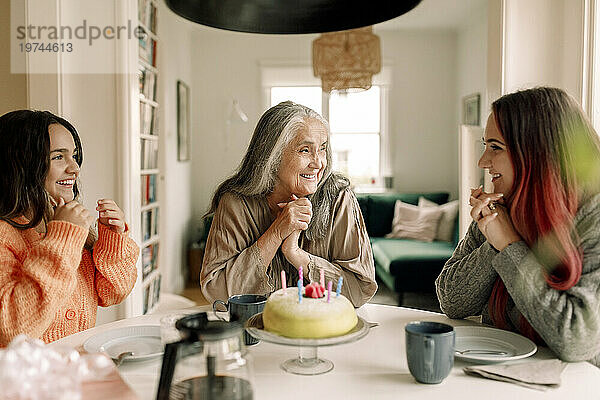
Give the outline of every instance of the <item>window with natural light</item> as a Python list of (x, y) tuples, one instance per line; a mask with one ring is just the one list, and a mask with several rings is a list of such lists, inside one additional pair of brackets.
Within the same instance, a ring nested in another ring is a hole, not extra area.
[(359, 187), (372, 185), (380, 180), (381, 171), (380, 160), (381, 132), (381, 90), (379, 86), (374, 86), (366, 91), (343, 93), (334, 92), (329, 97), (329, 102), (324, 105), (321, 88), (317, 86), (306, 86), (302, 87), (271, 87), (270, 100), (272, 106), (284, 101), (289, 100), (310, 107), (324, 116), (330, 122), (333, 169), (342, 173), (349, 177), (353, 185)]

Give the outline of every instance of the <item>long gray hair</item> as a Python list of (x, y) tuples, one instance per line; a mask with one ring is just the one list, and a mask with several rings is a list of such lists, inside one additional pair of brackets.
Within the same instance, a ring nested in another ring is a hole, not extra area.
[[(243, 160), (234, 175), (227, 179), (219, 185), (212, 198), (210, 209), (205, 215), (209, 215), (215, 211), (222, 196), (226, 193), (231, 192), (250, 197), (265, 196), (273, 191), (276, 183), (283, 152), (287, 145), (294, 139), (298, 132), (304, 129), (308, 129), (308, 125), (311, 120), (319, 121), (329, 133), (329, 125), (323, 117), (313, 110), (305, 106), (290, 101), (286, 101), (273, 106), (264, 113), (258, 122)], [(327, 164), (317, 188), (316, 192), (309, 197), (312, 203), (313, 215), (305, 236), (310, 240), (324, 237), (331, 213), (333, 204), (341, 190), (349, 186), (350, 182), (345, 176), (331, 172), (332, 152), (329, 140), (326, 146), (326, 154)]]

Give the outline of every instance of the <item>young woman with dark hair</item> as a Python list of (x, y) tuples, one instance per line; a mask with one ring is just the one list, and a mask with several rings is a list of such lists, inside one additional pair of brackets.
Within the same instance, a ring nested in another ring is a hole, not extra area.
[(437, 293), (443, 311), (452, 318), (483, 314), (483, 322), (491, 323), (500, 328), (519, 332), (539, 343), (548, 345), (561, 359), (568, 361), (587, 360), (600, 367), (600, 214), (600, 139), (578, 104), (561, 89), (542, 87), (506, 95), (495, 101), (486, 127), (484, 140), (486, 149), (479, 162), (480, 167), (489, 170), (495, 191), (487, 194), (481, 188), (473, 189), (470, 201), (473, 223), (436, 281)]
[(135, 265), (139, 250), (134, 241), (127, 236), (127, 226), (121, 209), (110, 199), (98, 200), (98, 235), (91, 227), (94, 219), (90, 213), (79, 201), (78, 175), (84, 157), (78, 133), (69, 122), (48, 112), (21, 110), (8, 113), (0, 117), (0, 185), (3, 189), (0, 198), (0, 347), (5, 346), (17, 335), (22, 333), (49, 342), (94, 326), (98, 307), (118, 304), (131, 292), (137, 276)]

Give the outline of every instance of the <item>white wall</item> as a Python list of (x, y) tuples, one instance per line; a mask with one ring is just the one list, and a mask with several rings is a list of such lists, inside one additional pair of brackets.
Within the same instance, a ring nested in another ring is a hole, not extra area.
[[(209, 205), (210, 198), (217, 185), (237, 167), (246, 149), (255, 125), (263, 111), (259, 64), (261, 60), (294, 60), (310, 64), (312, 40), (318, 35), (279, 36), (275, 35), (251, 35), (198, 27), (192, 38), (192, 61), (194, 76), (192, 88), (194, 105), (193, 126), (194, 138), (192, 187), (193, 211), (196, 225)], [(395, 178), (395, 189), (401, 191), (448, 190), (453, 197), (457, 197), (457, 152), (456, 131), (458, 123), (456, 97), (456, 34), (452, 32), (408, 32), (385, 31), (376, 33), (381, 36), (383, 58), (393, 62), (393, 85), (390, 98), (390, 119), (392, 154), (392, 168)], [(228, 107), (234, 96), (249, 116), (248, 123), (235, 122), (228, 128), (225, 121)]]
[[(176, 94), (177, 80), (181, 80), (191, 86), (193, 79), (191, 33), (193, 25), (167, 9), (163, 2), (159, 2), (159, 10), (158, 35), (160, 39), (158, 66), (159, 71), (158, 88), (158, 101), (161, 109), (159, 125), (161, 138), (160, 149), (161, 182), (159, 195), (160, 209), (160, 240), (159, 259), (163, 275), (163, 291), (178, 293), (185, 287), (185, 268), (187, 264), (187, 250), (190, 239), (190, 224), (192, 213), (192, 192), (196, 191), (191, 185), (192, 161), (182, 162), (177, 161), (177, 99)], [(193, 144), (198, 147), (202, 143), (196, 138)], [(193, 100), (190, 109), (196, 111)]]
[(487, 47), (487, 32), (488, 28), (487, 17), (487, 4), (484, 4), (479, 8), (471, 10), (471, 14), (465, 17), (465, 23), (458, 32), (457, 43), (457, 91), (458, 117), (460, 122), (462, 122), (462, 100), (464, 96), (476, 93), (480, 93), (480, 125), (485, 126), (487, 116), (489, 112), (485, 105), (486, 89)]
[(390, 94), (390, 143), (392, 147), (391, 162), (394, 179), (394, 189), (401, 192), (440, 191), (448, 191), (452, 198), (457, 198), (458, 189), (458, 156), (456, 131), (458, 125), (456, 95), (457, 62), (456, 57), (457, 47), (456, 34), (452, 31), (429, 32), (425, 31), (386, 31), (377, 33), (381, 36), (383, 57), (393, 61), (393, 84)]
[(516, 90), (541, 85), (548, 85), (563, 88), (581, 102), (582, 58), (583, 0), (506, 0), (505, 41), (505, 94)]

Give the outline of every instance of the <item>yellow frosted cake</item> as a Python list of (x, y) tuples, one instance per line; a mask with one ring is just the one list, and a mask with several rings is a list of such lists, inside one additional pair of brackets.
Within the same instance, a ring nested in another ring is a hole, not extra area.
[(354, 308), (350, 301), (342, 295), (336, 296), (335, 291), (331, 295), (330, 301), (328, 304), (326, 294), (319, 298), (303, 297), (299, 303), (298, 288), (291, 287), (278, 290), (270, 295), (265, 305), (262, 317), (265, 330), (287, 337), (296, 338), (324, 338), (344, 335), (357, 325), (358, 319)]

